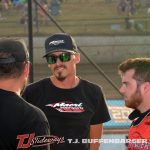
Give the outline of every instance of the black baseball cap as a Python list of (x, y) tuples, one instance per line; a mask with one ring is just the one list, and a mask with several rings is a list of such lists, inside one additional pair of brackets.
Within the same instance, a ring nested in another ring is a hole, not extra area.
[(29, 59), (29, 55), (28, 50), (25, 43), (23, 39), (19, 39), (5, 38), (0, 38), (0, 53), (6, 53), (10, 55), (3, 56), (5, 55), (1, 56), (0, 54), (0, 64), (5, 64), (17, 62), (21, 62), (28, 61)]
[(78, 52), (77, 46), (74, 39), (68, 34), (64, 33), (57, 33), (47, 38), (45, 42), (45, 55), (43, 57), (47, 56), (47, 54), (58, 51), (76, 52)]

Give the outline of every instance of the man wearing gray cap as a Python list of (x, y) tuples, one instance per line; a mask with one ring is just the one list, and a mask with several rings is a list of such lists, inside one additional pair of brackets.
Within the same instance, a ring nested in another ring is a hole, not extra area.
[(5, 38), (1, 38), (0, 41), (0, 150), (14, 150), (18, 149), (37, 150), (49, 150), (49, 143), (45, 143), (43, 140), (40, 144), (35, 141), (38, 137), (45, 138), (50, 137), (49, 128), (49, 124), (47, 119), (43, 112), (38, 108), (28, 103), (22, 98), (21, 98), (20, 94), (24, 87), (27, 82), (29, 70), (29, 57), (27, 48), (24, 41), (19, 39)]
[(59, 139), (64, 139), (64, 141), (58, 143), (51, 144), (51, 150), (99, 150), (99, 142), (94, 143), (89, 141), (95, 139), (100, 139), (102, 134), (102, 124), (110, 120), (110, 118), (103, 93), (101, 87), (95, 84), (83, 79), (76, 75), (76, 64), (80, 62), (80, 53), (79, 53), (75, 42), (73, 38), (69, 35), (65, 33), (57, 33), (47, 38), (45, 42), (45, 53), (44, 57), (47, 60), (48, 66), (52, 73), (53, 74), (49, 77), (41, 80), (28, 86), (24, 92), (23, 96), (26, 100), (39, 107), (44, 111), (48, 119), (50, 124), (51, 134)]

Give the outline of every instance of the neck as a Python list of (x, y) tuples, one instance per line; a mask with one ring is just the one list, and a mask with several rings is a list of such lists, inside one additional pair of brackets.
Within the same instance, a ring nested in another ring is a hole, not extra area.
[(60, 81), (54, 76), (51, 76), (50, 78), (53, 84), (57, 87), (65, 89), (68, 89), (76, 87), (78, 84), (80, 79), (76, 76), (73, 76), (69, 78), (64, 79), (66, 80)]
[[(141, 104), (138, 108), (138, 110), (142, 113), (143, 113), (150, 109), (150, 103), (146, 104), (148, 103), (144, 104), (145, 103)], [(149, 102), (149, 99), (147, 99), (147, 102)]]
[(0, 89), (7, 90), (5, 91), (10, 91), (16, 93), (18, 95), (20, 95), (21, 89), (19, 88), (21, 83), (20, 83), (19, 79), (1, 79), (0, 82)]

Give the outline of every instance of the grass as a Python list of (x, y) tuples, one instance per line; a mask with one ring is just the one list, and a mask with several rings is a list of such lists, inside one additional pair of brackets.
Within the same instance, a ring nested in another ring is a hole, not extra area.
[[(61, 5), (61, 14), (58, 16), (54, 17), (54, 18), (64, 31), (69, 33), (73, 35), (130, 35), (128, 34), (135, 35), (149, 35), (150, 33), (150, 14), (147, 14), (147, 10), (150, 6), (149, 2), (146, 6), (143, 7), (139, 6), (138, 0), (136, 2), (137, 10), (135, 15), (129, 17), (133, 20), (134, 20), (134, 24), (132, 24), (130, 29), (126, 29), (125, 19), (126, 15), (118, 13), (117, 9), (118, 1), (119, 0), (112, 0), (112, 2), (107, 4), (106, 0), (65, 0)], [(20, 36), (27, 35), (28, 33), (27, 25), (21, 24), (20, 25), (20, 20), (21, 14), (20, 10), (12, 8), (9, 12), (10, 13), (6, 12), (3, 14), (8, 18), (5, 20), (0, 20), (0, 35), (3, 36)], [(48, 25), (44, 25), (43, 23), (39, 23), (39, 27), (37, 28), (34, 24), (33, 27), (33, 34), (36, 35), (42, 36), (47, 35), (47, 32), (50, 33), (60, 32), (53, 22), (49, 21)], [(112, 29), (115, 25), (119, 28)], [(41, 18), (40, 17), (39, 21), (41, 22)], [(49, 3), (50, 5), (50, 0)]]

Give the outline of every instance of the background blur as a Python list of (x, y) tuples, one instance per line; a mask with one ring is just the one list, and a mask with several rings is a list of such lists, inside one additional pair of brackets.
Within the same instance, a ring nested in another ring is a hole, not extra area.
[[(128, 58), (135, 57), (150, 57), (150, 1), (148, 0), (32, 0), (32, 16), (33, 38), (33, 62), (32, 66), (33, 76), (33, 82), (50, 75), (46, 62), (42, 57), (44, 53), (44, 42), (47, 37), (54, 33), (60, 32), (64, 31), (72, 35), (76, 41), (81, 50), (81, 62), (77, 65), (78, 75), (81, 77), (96, 83), (103, 87), (104, 92), (106, 96), (107, 102), (112, 119), (113, 120), (105, 124), (104, 133), (103, 138), (110, 139), (125, 139), (130, 123), (127, 117), (132, 110), (129, 109), (124, 106), (124, 102), (118, 90), (121, 83), (117, 71), (117, 67), (119, 63)], [(28, 0), (0, 0), (0, 37), (21, 37), (28, 43), (29, 30), (28, 25)], [(109, 143), (107, 144), (102, 144), (101, 150), (114, 150), (118, 149), (125, 150), (125, 143)]]

